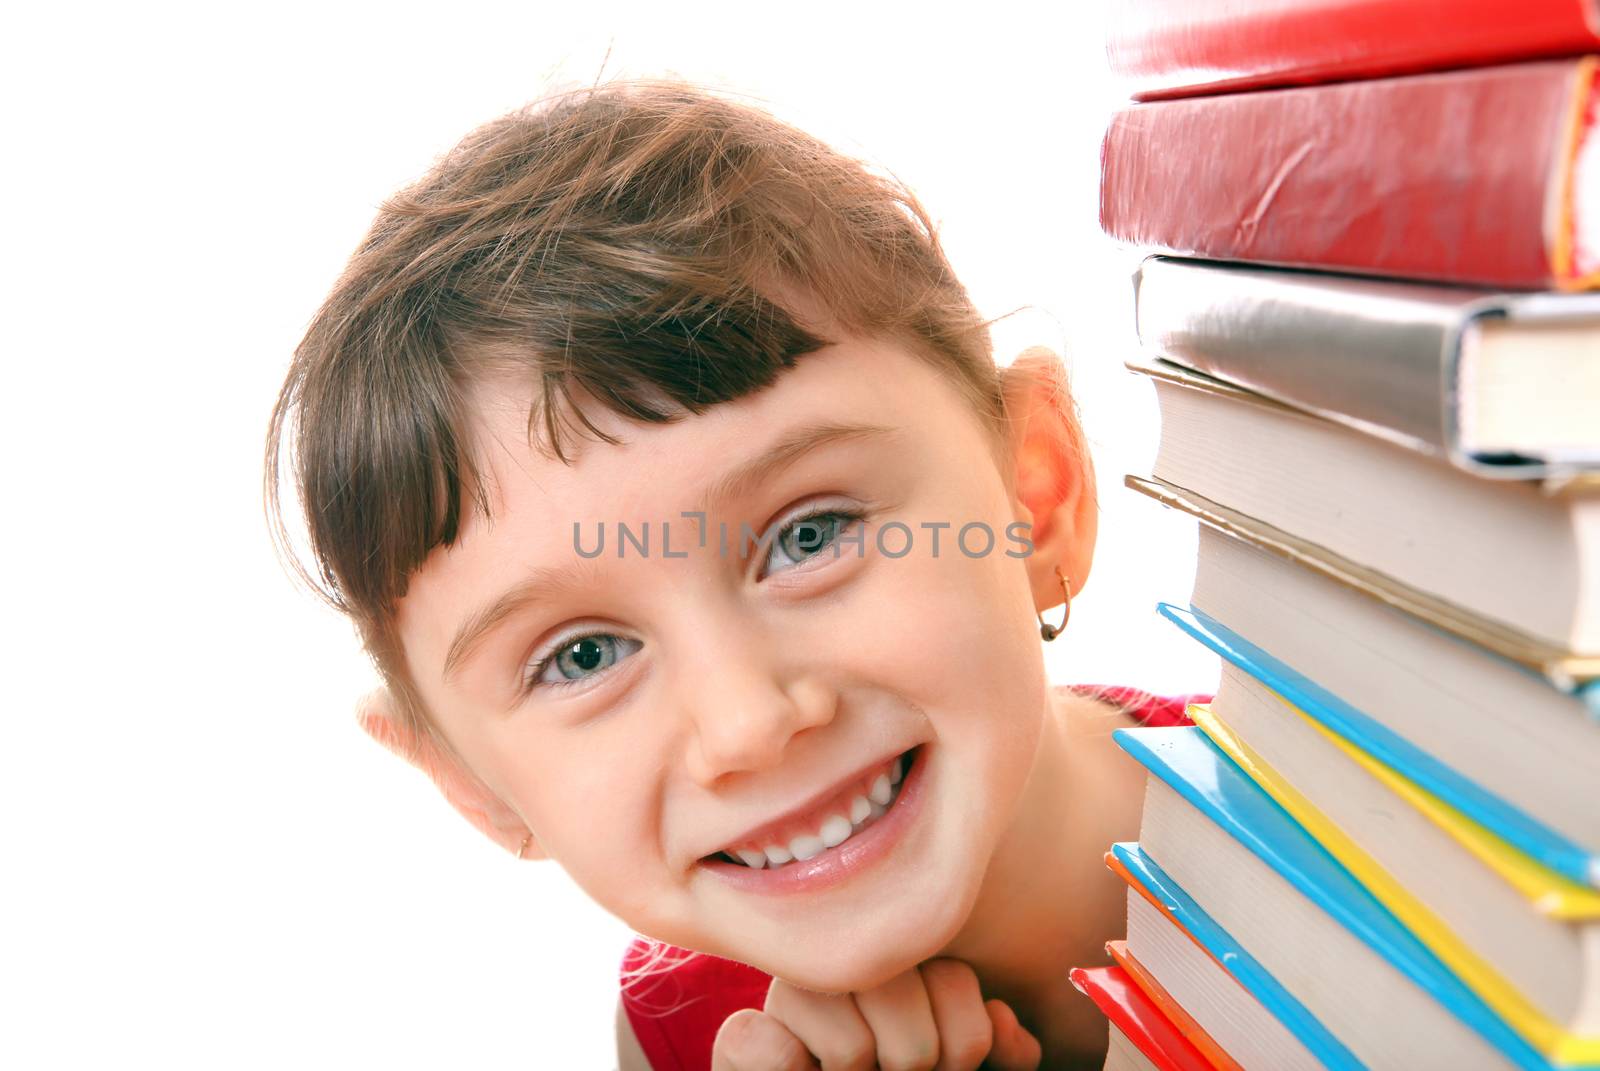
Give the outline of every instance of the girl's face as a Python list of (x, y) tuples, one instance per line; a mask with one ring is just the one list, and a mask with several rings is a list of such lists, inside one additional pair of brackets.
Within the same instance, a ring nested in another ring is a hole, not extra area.
[[(1007, 493), (979, 418), (939, 375), (895, 343), (851, 339), (804, 357), (769, 389), (670, 425), (636, 425), (591, 406), (588, 417), (623, 442), (582, 441), (570, 467), (526, 445), (526, 393), (486, 386), (475, 399), (495, 519), (471, 518), (454, 548), (438, 548), (414, 577), (399, 611), (408, 666), (440, 730), (481, 781), (524, 819), (539, 843), (600, 905), (646, 936), (745, 962), (806, 988), (839, 992), (869, 987), (936, 953), (959, 932), (1028, 778), (1049, 699), (1024, 555), (1028, 512)], [(913, 748), (913, 760), (882, 817), (870, 798), (876, 775)], [(798, 857), (782, 866), (740, 867), (721, 854), (763, 846)]]

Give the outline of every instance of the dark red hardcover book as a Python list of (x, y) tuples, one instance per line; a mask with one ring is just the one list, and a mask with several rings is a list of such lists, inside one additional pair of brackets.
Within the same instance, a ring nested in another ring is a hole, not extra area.
[(1137, 104), (1114, 115), (1102, 146), (1100, 225), (1114, 239), (1180, 255), (1518, 289), (1580, 290), (1600, 287), (1600, 134), (1597, 130), (1599, 56)]
[(1110, 6), (1106, 53), (1112, 73), (1127, 83), (1131, 95), (1140, 100), (1278, 86), (1350, 80), (1577, 54), (1600, 49), (1600, 0), (1205, 0), (1120, 0)]

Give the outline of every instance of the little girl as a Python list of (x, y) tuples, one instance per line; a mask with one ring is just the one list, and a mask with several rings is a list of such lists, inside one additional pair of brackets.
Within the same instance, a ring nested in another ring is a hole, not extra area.
[(288, 449), (316, 563), (301, 574), (355, 623), (385, 682), (362, 709), (369, 733), (425, 770), (466, 818), (518, 857), (555, 859), (589, 895), (641, 935), (625, 956), (617, 1058), (628, 1069), (1098, 1067), (1106, 1026), (1065, 977), (1122, 932), (1122, 887), (1100, 862), (1108, 843), (1137, 836), (1143, 774), (1109, 739), (1116, 725), (1182, 721), (1182, 701), (1047, 683), (1039, 637), (1053, 640), (1090, 571), (1097, 517), (1093, 476), (1059, 358), (1037, 350), (997, 368), (985, 324), (950, 269), (926, 213), (905, 188), (761, 112), (679, 84), (633, 84), (556, 97), (475, 130), (419, 182), (390, 199), (305, 335), (273, 413), (267, 451), (268, 504), (284, 541), (277, 477)]

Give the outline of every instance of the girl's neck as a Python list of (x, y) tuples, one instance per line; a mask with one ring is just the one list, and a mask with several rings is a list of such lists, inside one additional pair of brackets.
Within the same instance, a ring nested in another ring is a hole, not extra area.
[(1116, 746), (1110, 732), (1135, 723), (1112, 706), (1052, 687), (1038, 753), (1014, 821), (994, 853), (977, 900), (963, 928), (940, 953), (967, 961), (976, 971), (985, 997), (1005, 1000), (1044, 1047), (1044, 1067), (1099, 1066), (1107, 1043), (1104, 1017), (1069, 984), (1069, 968), (1106, 962), (1105, 941), (1124, 935), (1126, 887), (1102, 862), (1112, 841), (1137, 839), (1145, 777), (1143, 769)]

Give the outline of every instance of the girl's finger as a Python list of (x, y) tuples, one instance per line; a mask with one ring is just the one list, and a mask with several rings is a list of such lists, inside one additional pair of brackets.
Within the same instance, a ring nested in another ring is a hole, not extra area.
[(924, 962), (919, 966), (933, 1011), (939, 1040), (937, 1071), (976, 1071), (991, 1050), (994, 1031), (992, 1021), (985, 1007), (976, 973), (967, 962), (942, 956)]
[(826, 994), (803, 989), (775, 980), (769, 988), (764, 1011), (777, 1020), (798, 1039), (820, 1064), (822, 1071), (874, 1071), (877, 1059), (877, 1049), (872, 1030), (850, 994)]
[(711, 1071), (818, 1071), (817, 1064), (803, 1043), (778, 1020), (754, 1009), (744, 1009), (730, 1015), (720, 1026), (713, 1045)]
[(939, 1058), (939, 1035), (930, 1000), (920, 970), (914, 966), (875, 988), (854, 993), (854, 1000), (875, 1038), (878, 1065), (881, 1071), (933, 1071)]
[(993, 1027), (993, 1044), (986, 1062), (982, 1065), (985, 1071), (1037, 1071), (1042, 1061), (1042, 1047), (1039, 1041), (1020, 1024), (1011, 1008), (1002, 1000), (992, 999), (984, 1003)]

